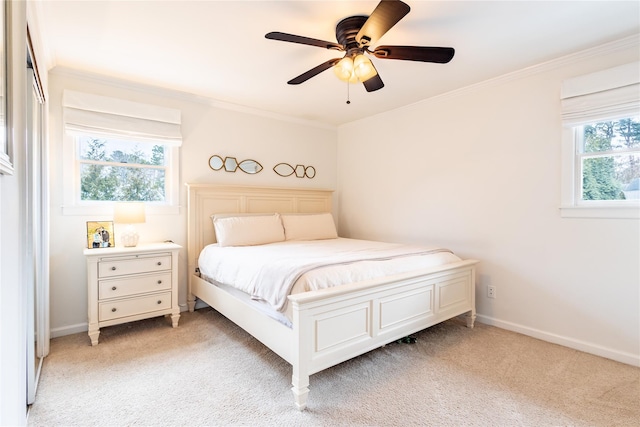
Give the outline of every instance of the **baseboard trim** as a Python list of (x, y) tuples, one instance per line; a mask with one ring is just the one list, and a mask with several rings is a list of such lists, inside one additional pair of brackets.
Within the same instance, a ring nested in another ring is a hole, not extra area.
[[(88, 331), (88, 323), (82, 323), (73, 325), (50, 329), (50, 337), (55, 338), (73, 334), (77, 333), (86, 332)], [(184, 312), (188, 310), (188, 306), (185, 304), (179, 304), (180, 312)]]
[(477, 320), (481, 323), (497, 327), (526, 335), (538, 339), (588, 353), (630, 365), (640, 367), (640, 354), (633, 354), (619, 351), (582, 341), (554, 334), (540, 330), (509, 322), (504, 321), (488, 316), (477, 314)]
[(211, 307), (203, 301), (197, 298), (196, 303), (194, 308), (195, 310), (207, 307)]
[(56, 328), (52, 328), (50, 331), (50, 337), (55, 338), (73, 334), (77, 333), (86, 332), (88, 331), (88, 323), (83, 323), (79, 324), (72, 325)]

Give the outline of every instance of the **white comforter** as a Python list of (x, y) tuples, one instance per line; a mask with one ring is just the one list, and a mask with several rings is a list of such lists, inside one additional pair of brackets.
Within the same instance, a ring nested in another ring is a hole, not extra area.
[(205, 279), (232, 286), (249, 294), (255, 299), (265, 301), (280, 312), (284, 312), (287, 304), (287, 296), (292, 292), (305, 292), (404, 272), (459, 261), (458, 257), (446, 249), (405, 245), (343, 238), (325, 240), (303, 241), (289, 241), (255, 246), (233, 247), (220, 247), (215, 244), (205, 247), (199, 257), (199, 269)]

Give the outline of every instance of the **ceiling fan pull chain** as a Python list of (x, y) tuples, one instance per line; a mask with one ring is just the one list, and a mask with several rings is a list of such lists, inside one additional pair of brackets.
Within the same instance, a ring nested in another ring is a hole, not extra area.
[(349, 98), (350, 96), (349, 86), (349, 82), (345, 83), (347, 84), (347, 99), (346, 104), (349, 105), (351, 103)]

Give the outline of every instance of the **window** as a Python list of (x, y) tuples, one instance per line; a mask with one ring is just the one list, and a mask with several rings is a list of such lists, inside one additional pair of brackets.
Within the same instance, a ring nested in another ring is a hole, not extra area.
[(592, 201), (624, 200), (637, 201), (640, 197), (638, 186), (640, 179), (640, 115), (617, 120), (596, 122), (575, 128), (578, 149), (576, 155), (577, 164), (575, 169), (579, 174), (576, 178), (576, 182), (580, 184), (578, 191), (581, 203), (588, 203)]
[(166, 213), (179, 213), (178, 203), (179, 195), (179, 148), (181, 144), (180, 111), (172, 109), (84, 93), (65, 91), (63, 101), (65, 137), (64, 142), (64, 199), (63, 214), (109, 214), (113, 201), (143, 201), (147, 203), (147, 212)]
[(79, 191), (80, 201), (133, 201), (166, 202), (166, 195), (171, 193), (166, 184), (170, 182), (167, 178), (170, 173), (170, 149), (162, 144), (147, 143), (143, 144), (115, 139), (106, 139), (87, 136), (77, 137), (77, 156), (79, 176)]
[(624, 218), (640, 218), (640, 91), (639, 62), (571, 79), (563, 83), (562, 115), (564, 130), (562, 156), (562, 217)]

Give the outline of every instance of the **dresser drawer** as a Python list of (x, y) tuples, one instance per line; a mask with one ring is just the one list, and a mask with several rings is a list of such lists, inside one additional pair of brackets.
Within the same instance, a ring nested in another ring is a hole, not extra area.
[(120, 258), (104, 259), (99, 262), (98, 269), (98, 277), (102, 278), (126, 275), (140, 273), (148, 273), (158, 271), (171, 270), (171, 254), (161, 254), (163, 255), (143, 256), (127, 258)]
[(120, 300), (99, 303), (99, 321), (104, 321), (140, 314), (171, 308), (171, 291), (157, 294), (131, 298)]
[(158, 291), (171, 289), (171, 272), (163, 272), (154, 274), (137, 276), (118, 279), (99, 280), (99, 292), (98, 296), (100, 300)]

